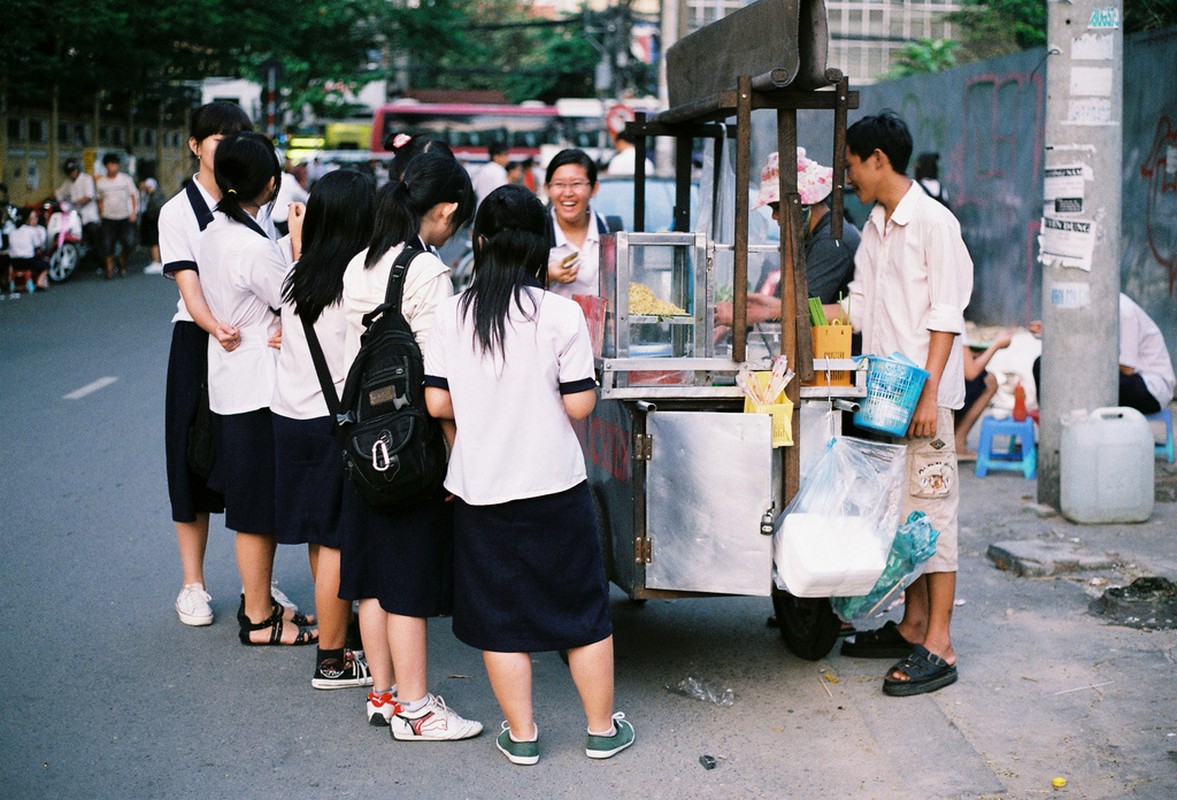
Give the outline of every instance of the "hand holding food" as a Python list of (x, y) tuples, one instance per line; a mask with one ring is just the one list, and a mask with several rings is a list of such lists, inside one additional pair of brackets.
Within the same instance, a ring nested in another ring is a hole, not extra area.
[(574, 252), (560, 259), (551, 261), (548, 266), (548, 276), (550, 281), (567, 284), (573, 282), (576, 278), (579, 270), (580, 256), (579, 252)]

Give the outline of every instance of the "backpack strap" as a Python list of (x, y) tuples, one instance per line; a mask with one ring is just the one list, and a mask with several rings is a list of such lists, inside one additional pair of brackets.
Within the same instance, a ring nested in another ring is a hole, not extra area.
[(340, 400), (336, 392), (325, 357), (316, 333), (311, 322), (300, 314), (299, 318), (302, 324), (315, 368), (329, 413), (333, 421), (337, 418), (340, 408)]
[(384, 301), (362, 317), (362, 324), (366, 331), (372, 322), (386, 312), (391, 310), (399, 315), (403, 296), (403, 288), (404, 278), (408, 268), (414, 258), (425, 251), (420, 248), (406, 244), (395, 260), (390, 271), (388, 284), (386, 290)]
[(406, 242), (402, 250), (396, 258), (390, 271), (389, 280), (383, 305), (387, 310), (397, 314), (401, 314), (401, 304), (403, 300), (403, 290), (404, 278), (411, 263), (416, 256), (424, 252), (423, 250)]

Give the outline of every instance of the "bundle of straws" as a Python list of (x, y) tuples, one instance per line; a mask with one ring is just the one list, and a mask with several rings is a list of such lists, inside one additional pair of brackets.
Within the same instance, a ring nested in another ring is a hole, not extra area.
[(789, 369), (787, 356), (783, 355), (776, 356), (767, 385), (763, 387), (755, 374), (747, 364), (741, 366), (736, 376), (737, 384), (748, 398), (757, 405), (762, 406), (773, 405), (795, 375), (793, 371)]

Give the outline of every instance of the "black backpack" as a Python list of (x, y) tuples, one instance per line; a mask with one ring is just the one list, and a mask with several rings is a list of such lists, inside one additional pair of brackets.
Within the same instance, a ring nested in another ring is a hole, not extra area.
[(406, 246), (393, 263), (384, 302), (364, 317), (360, 349), (348, 372), (336, 418), (336, 431), (342, 450), (345, 471), (363, 500), (373, 509), (386, 510), (410, 507), (438, 493), (447, 470), (445, 441), (438, 422), (427, 414), (424, 398), (424, 367), (422, 354), (410, 326), (401, 311), (404, 277), (413, 258), (424, 251)]

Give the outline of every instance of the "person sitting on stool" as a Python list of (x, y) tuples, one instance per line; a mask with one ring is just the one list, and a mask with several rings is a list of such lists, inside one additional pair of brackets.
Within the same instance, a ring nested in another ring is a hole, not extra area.
[[(1125, 294), (1119, 293), (1119, 391), (1118, 402), (1120, 406), (1133, 408), (1146, 415), (1157, 413), (1172, 400), (1177, 383), (1172, 362), (1161, 330), (1142, 308)], [(1032, 372), (1041, 402), (1040, 357), (1034, 360)], [(1040, 335), (1042, 328), (1041, 320), (1034, 320), (1028, 327), (1032, 334)]]

